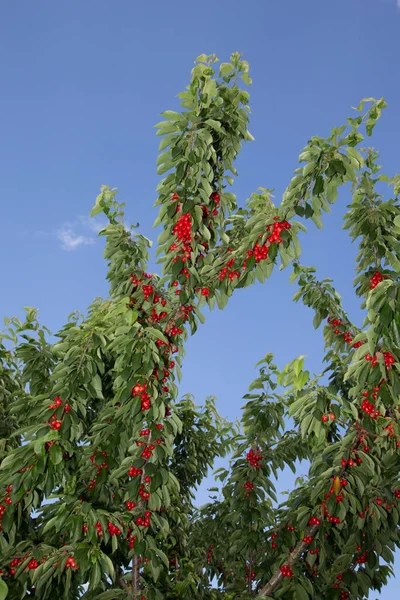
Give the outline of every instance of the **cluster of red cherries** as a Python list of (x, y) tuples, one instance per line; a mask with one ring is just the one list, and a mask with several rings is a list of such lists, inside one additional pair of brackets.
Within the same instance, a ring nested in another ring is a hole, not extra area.
[[(93, 469), (97, 471), (97, 475), (101, 475), (100, 474), (104, 468), (108, 470), (108, 466), (107, 461), (104, 461), (100, 464), (95, 464), (95, 462), (97, 454), (101, 455), (105, 458), (107, 458), (107, 453), (104, 451), (99, 452), (95, 451), (90, 457), (90, 460), (94, 466)], [(89, 486), (88, 486), (91, 491), (95, 488), (97, 482), (97, 478), (95, 475), (90, 481)]]
[(79, 568), (79, 567), (76, 562), (74, 558), (73, 557), (69, 557), (66, 562), (66, 568), (74, 569), (75, 570)]
[[(64, 405), (63, 414), (70, 412), (71, 406), (67, 403), (64, 404), (60, 397), (57, 396), (54, 400), (54, 402), (47, 407), (53, 409), (57, 409)], [(47, 422), (53, 430), (60, 430), (62, 425), (62, 420), (58, 419), (57, 415), (55, 412)]]
[(135, 522), (137, 526), (141, 526), (145, 528), (147, 528), (149, 527), (151, 523), (150, 519), (151, 515), (151, 512), (149, 511), (145, 511), (144, 516), (145, 517), (138, 517)]
[(133, 549), (136, 539), (137, 541), (137, 536), (133, 535), (133, 534), (130, 528), (128, 528), (128, 531), (126, 539), (128, 542), (130, 550), (131, 549)]
[[(361, 405), (361, 409), (374, 420), (377, 420), (377, 418), (383, 416), (380, 411), (375, 410), (375, 405), (369, 399), (369, 393), (367, 389), (363, 393), (364, 398)], [(386, 383), (386, 380), (382, 380), (378, 386), (374, 387), (371, 395), (373, 400), (377, 400), (377, 394), (380, 390), (382, 386)], [(391, 423), (384, 428), (385, 431), (388, 431), (388, 437), (392, 437), (396, 435), (393, 427), (393, 423)], [(396, 447), (400, 447), (400, 441), (396, 440)], [(364, 452), (369, 451), (369, 447), (367, 450), (364, 447)]]
[[(364, 399), (361, 405), (361, 409), (372, 418), (376, 420), (381, 414), (380, 412), (375, 410), (375, 405), (371, 402), (368, 399), (369, 393), (366, 389), (363, 393)], [(374, 388), (374, 390), (380, 390), (379, 389), (379, 388)], [(376, 399), (376, 392), (374, 391), (375, 397)]]
[(246, 459), (252, 467), (259, 468), (261, 468), (260, 462), (262, 459), (262, 455), (260, 449), (261, 448), (257, 448), (255, 452), (252, 447), (246, 455)]
[[(144, 502), (149, 500), (151, 495), (149, 491), (147, 490), (146, 489), (144, 482), (143, 485), (142, 483), (139, 490), (139, 494)], [(147, 476), (145, 479), (145, 480), (149, 481), (150, 479), (151, 478)]]
[[(102, 455), (105, 458), (107, 458), (107, 452), (103, 451), (97, 452), (96, 450), (90, 457), (90, 461), (93, 463), (91, 464), (95, 464), (96, 456), (98, 454)], [(96, 464), (97, 473), (100, 474), (101, 470), (104, 468), (108, 468), (108, 465), (106, 461), (103, 461), (101, 464), (97, 465)]]
[(289, 578), (293, 576), (293, 571), (290, 565), (285, 564), (280, 567), (280, 571), (283, 577), (285, 577)]
[[(396, 360), (393, 355), (389, 352), (383, 352), (383, 354), (385, 365), (387, 370), (390, 370), (392, 365), (396, 362)], [(372, 367), (375, 367), (378, 361), (378, 359), (377, 354), (373, 355), (369, 354), (370, 353), (366, 354), (365, 359), (370, 362)]]
[[(190, 259), (192, 248), (191, 244), (193, 240), (192, 227), (192, 218), (190, 213), (180, 215), (173, 229), (173, 233), (177, 240), (170, 246), (169, 251), (174, 252), (178, 251), (178, 255), (177, 253), (172, 262), (176, 262), (180, 259), (184, 263)], [(200, 205), (203, 212), (203, 219), (207, 219), (211, 211), (212, 216), (218, 216), (218, 206), (220, 202), (220, 196), (218, 192), (213, 192), (210, 197), (210, 198), (215, 204), (214, 208), (210, 210), (204, 205)], [(176, 213), (181, 212), (182, 208), (181, 204), (179, 202), (179, 197), (177, 193), (174, 193), (171, 199), (172, 202), (177, 202)], [(202, 244), (206, 249), (208, 247), (208, 243), (203, 241)], [(209, 221), (209, 226), (211, 226), (213, 222)]]
[[(287, 221), (283, 221), (279, 222), (279, 217), (275, 215), (274, 220), (275, 222), (267, 227), (267, 231), (271, 233), (267, 240), (269, 244), (265, 243), (261, 245), (257, 241), (253, 249), (247, 252), (247, 259), (254, 255), (256, 263), (268, 259), (269, 245), (274, 244), (274, 243), (279, 244), (283, 241), (280, 236), (282, 231), (291, 229), (291, 224)], [(257, 237), (262, 239), (262, 233)], [(246, 260), (243, 267), (246, 268)]]
[(103, 537), (103, 531), (102, 526), (99, 520), (95, 525), (95, 528), (99, 537)]
[(220, 281), (223, 281), (227, 276), (230, 281), (232, 281), (236, 278), (240, 278), (240, 272), (231, 268), (234, 266), (235, 259), (233, 258), (227, 262), (225, 267), (221, 270), (219, 277)]
[(321, 420), (326, 423), (327, 422), (331, 420), (332, 422), (335, 418), (335, 415), (332, 413), (328, 414), (330, 415), (322, 415)]
[[(10, 506), (12, 505), (12, 502), (10, 494), (12, 493), (12, 484), (9, 484), (6, 489), (6, 497), (1, 501)], [(7, 507), (0, 503), (0, 522), (3, 518), (4, 514), (6, 513)], [(0, 532), (2, 531), (2, 527), (0, 523)]]
[(110, 536), (114, 536), (115, 535), (120, 536), (122, 533), (122, 531), (116, 526), (112, 523), (108, 521), (107, 528), (110, 535)]
[(142, 475), (142, 469), (131, 466), (128, 472), (128, 476), (132, 477), (136, 477), (137, 476)]
[(21, 558), (14, 558), (10, 563), (9, 568), (9, 572), (11, 576), (15, 575), (16, 569), (14, 568), (18, 566), (22, 563), (23, 559)]
[(147, 301), (149, 297), (153, 292), (154, 290), (153, 286), (149, 284), (150, 285), (143, 284), (142, 286), (142, 290), (144, 295), (145, 301)]
[[(275, 215), (274, 220), (276, 222), (272, 225), (268, 225), (267, 229), (268, 233), (272, 231), (271, 235), (267, 238), (267, 242), (261, 245), (257, 240), (253, 250), (248, 250), (247, 254), (247, 258), (243, 265), (243, 269), (246, 269), (247, 260), (253, 256), (255, 257), (255, 262), (257, 263), (268, 258), (269, 246), (275, 243), (279, 244), (283, 241), (280, 236), (283, 230), (289, 230), (291, 227), (290, 223), (286, 221), (279, 222), (279, 217)], [(261, 233), (258, 237), (259, 240), (263, 237)]]
[(147, 384), (147, 383), (142, 384), (138, 383), (132, 388), (132, 396), (141, 398), (141, 410), (144, 411), (149, 410), (151, 406), (151, 402), (149, 394), (146, 392)]
[(379, 283), (385, 279), (385, 278), (378, 270), (370, 279), (370, 288), (371, 290), (375, 288)]
[(146, 447), (145, 447), (141, 455), (141, 457), (147, 460), (151, 458), (153, 453), (154, 448), (155, 450), (155, 446), (154, 444), (150, 444)]
[[(343, 333), (339, 327), (342, 326), (342, 321), (339, 319), (333, 319), (332, 317), (328, 317), (327, 321), (331, 326), (333, 330), (335, 335), (339, 335), (343, 334), (343, 338), (346, 343), (348, 344), (352, 344), (353, 340), (353, 336), (350, 331), (345, 331)], [(353, 348), (357, 348), (361, 346), (363, 342), (358, 342), (353, 345)]]
[(243, 486), (246, 490), (245, 498), (250, 496), (250, 492), (253, 490), (254, 486), (250, 481), (246, 481)]
[(209, 198), (215, 202), (215, 207), (210, 211), (205, 205), (200, 205), (202, 209), (203, 213), (203, 219), (206, 219), (209, 215), (211, 211), (212, 217), (213, 216), (217, 216), (218, 214), (218, 208), (220, 201), (220, 196), (218, 192), (213, 192)]
[(177, 222), (173, 228), (173, 232), (176, 236), (177, 240), (182, 242), (187, 243), (192, 241), (192, 220), (191, 216), (188, 212), (187, 214), (183, 214), (179, 217)]

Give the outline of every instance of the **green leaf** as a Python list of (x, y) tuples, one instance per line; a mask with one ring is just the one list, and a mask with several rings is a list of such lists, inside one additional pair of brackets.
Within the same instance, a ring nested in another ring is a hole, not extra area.
[(323, 228), (322, 220), (321, 220), (320, 216), (314, 213), (313, 217), (312, 215), (312, 220), (320, 230)]
[(138, 312), (131, 309), (128, 315), (128, 321), (130, 325), (133, 325), (136, 321), (138, 316)]
[(157, 339), (161, 340), (166, 343), (168, 343), (167, 339), (162, 332), (156, 329), (151, 327), (144, 328), (144, 332), (147, 332), (149, 336), (153, 338), (153, 339)]
[(95, 205), (92, 209), (90, 213), (90, 217), (93, 217), (102, 212), (103, 212), (103, 206), (99, 204), (100, 205)]
[(318, 195), (323, 191), (324, 187), (324, 183), (323, 179), (321, 175), (318, 175), (316, 178), (313, 190), (313, 195)]
[(156, 583), (158, 579), (161, 572), (161, 568), (160, 566), (155, 564), (152, 562), (150, 562), (149, 565), (152, 572), (153, 578)]
[(303, 438), (304, 438), (313, 419), (314, 418), (312, 414), (308, 414), (303, 420), (301, 423), (301, 434)]
[(157, 554), (160, 559), (161, 559), (167, 569), (169, 567), (169, 563), (168, 558), (164, 552), (162, 550), (158, 549), (157, 550)]
[(295, 255), (296, 259), (300, 258), (301, 254), (301, 246), (299, 241), (297, 235), (294, 235), (292, 239)]
[(207, 60), (208, 56), (204, 53), (197, 57), (195, 61), (196, 63), (201, 62), (207, 62)]
[(123, 589), (115, 589), (106, 591), (97, 596), (96, 594), (96, 600), (115, 600), (118, 598), (126, 598), (126, 593)]
[[(99, 564), (96, 562), (92, 567), (89, 579), (89, 589), (93, 590), (99, 583), (101, 579), (101, 570)], [(113, 536), (113, 540), (114, 538), (116, 536)]]
[[(62, 524), (62, 521), (60, 525), (60, 517), (58, 516), (56, 516), (47, 521), (43, 529), (43, 533), (44, 533), (53, 527), (57, 526), (55, 525), (58, 524), (61, 528)], [(57, 527), (56, 530), (57, 532)]]
[(245, 84), (250, 86), (252, 84), (252, 80), (248, 73), (243, 73), (241, 77), (242, 80)]
[(4, 469), (5, 467), (10, 465), (17, 461), (18, 461), (18, 457), (14, 455), (16, 454), (10, 453), (9, 455), (4, 458), (0, 465), (0, 469)]
[(207, 119), (205, 122), (205, 124), (209, 125), (211, 128), (217, 130), (217, 131), (221, 129), (221, 123), (212, 119)]
[(5, 600), (8, 594), (8, 587), (7, 585), (1, 577), (0, 580), (0, 600)]
[(357, 161), (358, 165), (358, 169), (361, 169), (364, 165), (364, 160), (362, 156), (358, 150), (354, 148), (350, 147), (347, 147), (346, 151), (348, 155)]
[(102, 385), (100, 377), (98, 374), (95, 374), (91, 381), (91, 385), (92, 385), (98, 397), (102, 399), (103, 398), (102, 389)]
[(52, 463), (56, 465), (61, 463), (63, 458), (63, 452), (61, 448), (58, 444), (55, 444), (51, 446), (50, 451), (50, 458)]
[(220, 74), (221, 76), (225, 76), (229, 74), (233, 71), (234, 68), (232, 64), (230, 63), (221, 63), (220, 68)]
[(183, 118), (181, 114), (171, 110), (168, 110), (160, 114), (167, 119), (176, 120), (174, 121), (181, 120)]
[(317, 164), (316, 162), (312, 161), (313, 162), (309, 162), (303, 169), (303, 176), (306, 177), (310, 174), (314, 172), (316, 168)]
[(296, 600), (309, 600), (309, 596), (307, 592), (301, 584), (300, 583), (296, 585), (295, 592), (295, 596)]
[(216, 79), (209, 79), (206, 83), (203, 89), (203, 93), (208, 95), (211, 96), (215, 96), (217, 93)]
[(326, 198), (330, 204), (333, 204), (336, 200), (338, 196), (338, 188), (337, 184), (332, 181), (330, 181), (326, 186)]

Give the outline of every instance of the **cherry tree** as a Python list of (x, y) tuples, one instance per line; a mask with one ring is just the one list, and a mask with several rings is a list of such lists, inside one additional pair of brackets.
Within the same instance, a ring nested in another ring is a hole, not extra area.
[[(109, 298), (97, 298), (84, 316), (74, 312), (52, 342), (49, 331), (39, 323), (36, 310), (27, 307), (25, 320), (7, 319), (0, 346), (0, 520), (0, 599), (29, 598), (170, 600), (195, 598), (209, 600), (255, 597), (284, 598), (365, 598), (371, 590), (380, 590), (391, 573), (394, 549), (398, 546), (399, 456), (400, 430), (397, 422), (400, 392), (399, 284), (400, 178), (381, 176), (376, 151), (361, 146), (386, 106), (384, 100), (364, 99), (350, 118), (326, 138), (312, 137), (300, 155), (300, 164), (277, 207), (268, 188), (258, 188), (241, 208), (230, 189), (237, 174), (234, 164), (243, 142), (249, 140), (249, 64), (235, 53), (227, 63), (219, 63), (214, 55), (198, 57), (187, 89), (179, 95), (182, 112), (166, 111), (157, 127), (160, 140), (157, 226), (161, 226), (157, 252), (161, 273), (147, 273), (150, 241), (124, 222), (123, 205), (116, 201), (117, 190), (102, 186), (91, 215), (103, 213), (109, 222), (99, 234), (105, 237), (105, 257), (108, 263)], [(312, 377), (300, 356), (279, 370), (268, 353), (259, 365), (259, 375), (250, 387), (239, 428), (220, 417), (212, 396), (199, 408), (190, 395), (177, 399), (185, 341), (205, 322), (202, 307), (224, 309), (233, 293), (258, 281), (265, 282), (275, 267), (292, 269), (292, 281), (299, 280), (295, 299), (315, 310), (314, 327), (324, 324), (326, 372)], [(314, 269), (300, 264), (301, 250), (298, 237), (308, 219), (321, 228), (323, 212), (329, 212), (343, 184), (352, 185), (352, 201), (344, 221), (352, 238), (361, 240), (356, 266), (355, 292), (362, 300), (366, 316), (360, 327), (351, 323), (330, 280), (318, 281)], [(273, 481), (284, 468), (296, 469), (298, 459), (308, 461), (309, 475), (298, 481), (284, 504), (278, 502)], [(212, 502), (198, 509), (194, 493), (218, 457), (229, 457), (229, 466), (218, 471)], [(385, 180), (393, 195), (386, 201), (377, 190)]]

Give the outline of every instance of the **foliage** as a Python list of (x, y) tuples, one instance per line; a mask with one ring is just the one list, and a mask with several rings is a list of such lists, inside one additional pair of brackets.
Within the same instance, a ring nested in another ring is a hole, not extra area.
[[(7, 319), (0, 346), (0, 459), (1, 563), (0, 598), (132, 599), (230, 600), (255, 596), (287, 599), (367, 597), (370, 590), (380, 590), (390, 576), (394, 549), (399, 546), (399, 463), (400, 331), (399, 289), (400, 179), (381, 176), (376, 151), (359, 147), (386, 107), (384, 100), (364, 99), (344, 126), (334, 129), (328, 138), (312, 137), (300, 155), (300, 162), (279, 206), (274, 206), (269, 188), (259, 188), (241, 209), (229, 188), (237, 175), (234, 163), (243, 142), (253, 139), (248, 130), (250, 77), (248, 63), (235, 53), (228, 62), (219, 64), (215, 56), (199, 56), (188, 87), (180, 96), (182, 112), (166, 111), (157, 127), (161, 139), (157, 173), (164, 176), (158, 187), (158, 251), (161, 275), (146, 273), (150, 241), (124, 224), (123, 206), (116, 201), (116, 190), (103, 185), (91, 215), (104, 213), (110, 222), (99, 234), (105, 237), (110, 297), (93, 301), (86, 315), (72, 314), (53, 343), (46, 328), (40, 327), (35, 310), (27, 307), (25, 322)], [(270, 353), (259, 363), (259, 375), (246, 394), (240, 428), (219, 417), (213, 397), (198, 408), (190, 396), (177, 400), (185, 340), (205, 322), (201, 307), (224, 309), (235, 290), (267, 279), (278, 264), (281, 269), (293, 265), (291, 279), (300, 285), (294, 299), (315, 310), (314, 327), (329, 319), (324, 327), (326, 371), (311, 377), (301, 356), (279, 371)], [(318, 281), (313, 268), (301, 266), (298, 236), (308, 218), (321, 228), (323, 213), (330, 211), (338, 196), (338, 187), (349, 182), (353, 197), (344, 221), (353, 240), (361, 239), (355, 284), (367, 316), (359, 329), (351, 323), (330, 280)], [(278, 502), (274, 482), (283, 468), (296, 469), (299, 459), (309, 464), (308, 476), (299, 480), (284, 504)], [(210, 504), (197, 508), (194, 493), (218, 457), (230, 455), (229, 465), (215, 473), (217, 483)], [(378, 191), (386, 180), (394, 191), (389, 201)]]

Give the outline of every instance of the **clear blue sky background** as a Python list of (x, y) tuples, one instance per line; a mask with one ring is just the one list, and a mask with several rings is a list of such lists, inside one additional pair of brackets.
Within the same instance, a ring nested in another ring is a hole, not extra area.
[[(121, 200), (127, 202), (127, 221), (140, 222), (143, 234), (154, 238), (156, 170), (155, 165), (158, 143), (153, 127), (163, 110), (177, 108), (176, 94), (185, 87), (195, 58), (201, 53), (215, 53), (225, 61), (233, 50), (241, 51), (250, 63), (253, 80), (251, 130), (257, 141), (245, 147), (238, 162), (239, 178), (234, 189), (241, 203), (258, 186), (275, 187), (277, 201), (296, 167), (298, 153), (311, 135), (327, 135), (333, 126), (340, 125), (362, 97), (384, 95), (389, 104), (373, 138), (389, 175), (398, 169), (398, 134), (400, 130), (400, 98), (399, 67), (400, 11), (395, 0), (307, 0), (188, 1), (180, 0), (140, 2), (134, 0), (36, 1), (0, 2), (0, 172), (1, 176), (0, 253), (2, 260), (0, 314), (11, 316), (27, 305), (38, 307), (41, 320), (56, 332), (74, 309), (84, 310), (96, 295), (107, 295), (101, 241), (86, 220), (101, 183), (119, 187)], [(290, 302), (295, 289), (288, 282), (289, 270), (274, 275), (267, 283), (237, 293), (225, 311), (209, 314), (206, 324), (188, 343), (181, 391), (194, 393), (199, 403), (208, 395), (217, 395), (221, 414), (232, 419), (238, 416), (244, 392), (255, 375), (254, 364), (267, 352), (274, 352), (281, 367), (299, 354), (307, 354), (309, 369), (320, 372), (323, 347), (321, 332), (312, 330), (312, 311)], [(353, 262), (356, 250), (341, 230), (341, 220), (350, 196), (345, 189), (332, 214), (325, 217), (322, 233), (312, 227), (304, 243), (303, 264), (316, 264), (321, 277), (332, 276), (351, 318), (361, 323), (361, 314), (352, 292)], [(397, 597), (394, 581), (380, 598), (387, 600)], [(289, 488), (293, 479), (285, 473), (279, 481), (279, 489)], [(207, 498), (206, 486), (202, 486), (200, 501)]]

